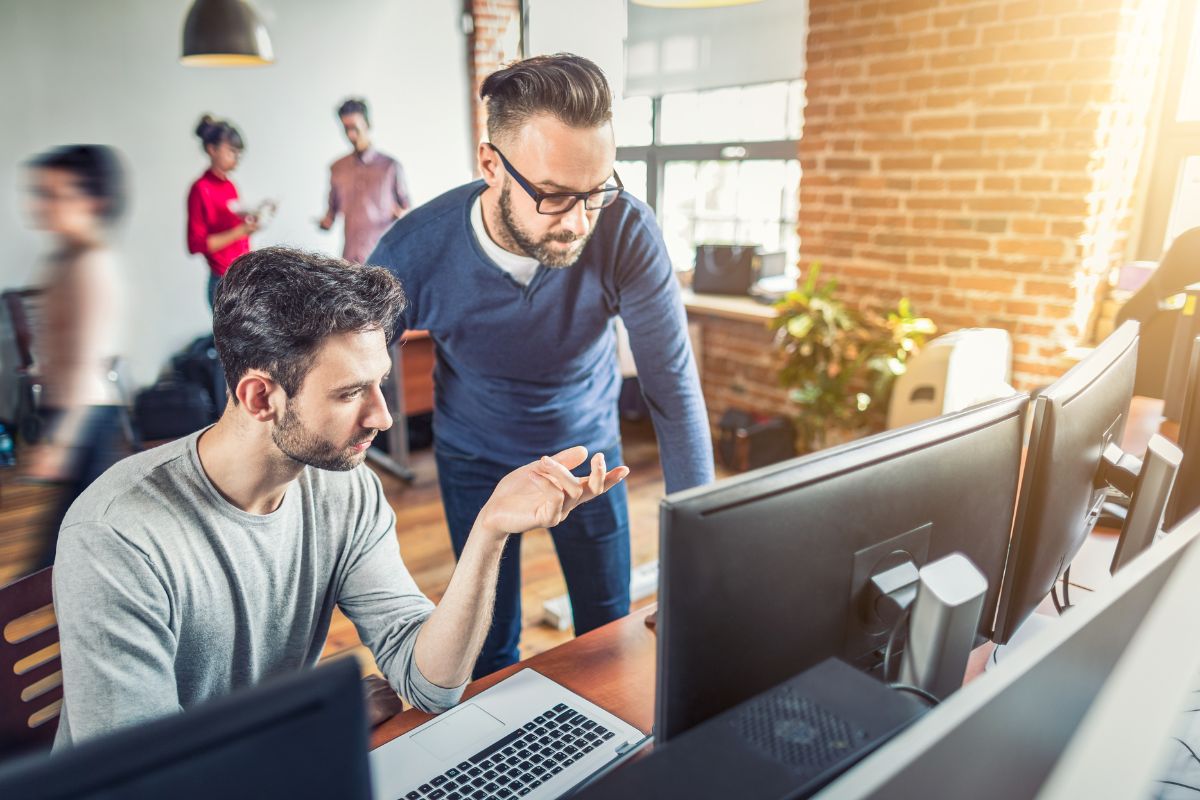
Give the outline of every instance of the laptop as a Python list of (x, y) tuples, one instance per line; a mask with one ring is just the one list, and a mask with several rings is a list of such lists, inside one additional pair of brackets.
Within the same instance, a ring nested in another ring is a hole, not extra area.
[(374, 800), (481, 800), (487, 798), (545, 800), (564, 796), (622, 757), (627, 756), (649, 740), (640, 730), (528, 667), (370, 753)]

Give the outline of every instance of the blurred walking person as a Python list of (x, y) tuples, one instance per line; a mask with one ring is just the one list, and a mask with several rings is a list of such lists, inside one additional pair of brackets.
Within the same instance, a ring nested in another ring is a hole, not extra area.
[(44, 266), (42, 306), (34, 336), (38, 379), (42, 387), (40, 414), (43, 422), (42, 441), (29, 452), (23, 471), (27, 478), (62, 484), (63, 496), (46, 524), (42, 549), (35, 558), (33, 570), (52, 564), (61, 520), (76, 497), (124, 454), (121, 400), (116, 383), (110, 377), (118, 350), (123, 291), (110, 236), (125, 207), (123, 168), (115, 151), (102, 145), (68, 145), (30, 159), (30, 209), (35, 227), (49, 234), (56, 247)]

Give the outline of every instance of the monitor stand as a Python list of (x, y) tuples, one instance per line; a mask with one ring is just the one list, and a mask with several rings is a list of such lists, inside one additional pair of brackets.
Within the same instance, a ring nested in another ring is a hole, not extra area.
[[(1144, 459), (1138, 459), (1125, 453), (1114, 444), (1109, 444), (1104, 451), (1097, 484), (1109, 486), (1126, 495), (1129, 499), (1118, 542), (1110, 568), (1113, 574), (1150, 546), (1160, 525), (1164, 509), (1182, 457), (1182, 451), (1168, 440), (1157, 434), (1151, 438)], [(1056, 617), (1035, 612), (1020, 626), (1006, 645), (998, 645), (984, 668), (990, 669), (1005, 658), (1006, 652), (1019, 647), (1055, 621)]]

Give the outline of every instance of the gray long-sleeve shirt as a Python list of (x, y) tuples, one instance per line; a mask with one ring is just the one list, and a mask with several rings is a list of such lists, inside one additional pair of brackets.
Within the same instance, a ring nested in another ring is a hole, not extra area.
[(344, 473), (307, 468), (288, 489), (278, 510), (266, 515), (249, 514), (234, 507), (219, 494), (201, 468), (195, 435), (126, 459), (105, 473), (72, 505), (61, 530), (54, 573), (54, 601), (60, 631), (65, 701), (55, 745), (61, 746), (131, 724), (172, 713), (273, 676), (313, 665), (321, 653), (335, 604), (350, 618), (393, 688), (418, 708), (435, 712), (456, 704), (464, 687), (436, 687), (421, 674), (412, 658), (416, 636), (434, 606), (419, 590), (401, 560), (394, 530), (395, 519), (376, 476), (364, 466)]

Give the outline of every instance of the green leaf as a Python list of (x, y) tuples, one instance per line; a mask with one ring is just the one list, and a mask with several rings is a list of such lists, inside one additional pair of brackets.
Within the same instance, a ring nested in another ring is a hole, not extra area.
[(787, 321), (787, 331), (789, 335), (797, 339), (804, 339), (813, 328), (814, 322), (813, 318), (807, 314), (794, 317)]

